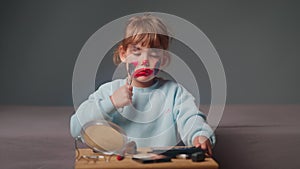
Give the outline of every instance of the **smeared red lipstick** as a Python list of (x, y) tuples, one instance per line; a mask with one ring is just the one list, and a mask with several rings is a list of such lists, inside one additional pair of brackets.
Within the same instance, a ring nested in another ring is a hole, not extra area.
[(136, 77), (144, 76), (148, 76), (153, 74), (153, 70), (148, 68), (144, 68), (136, 70), (133, 74), (133, 77), (138, 78)]

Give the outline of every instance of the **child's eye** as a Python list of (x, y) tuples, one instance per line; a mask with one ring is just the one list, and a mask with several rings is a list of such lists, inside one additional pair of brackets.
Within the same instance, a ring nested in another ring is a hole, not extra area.
[(134, 47), (131, 49), (131, 53), (135, 55), (135, 56), (139, 56), (140, 54), (141, 53), (139, 48)]
[(139, 56), (142, 54), (138, 51), (134, 52), (131, 52), (134, 54), (132, 55)]
[(161, 56), (159, 54), (155, 52), (151, 52), (150, 55), (151, 57), (155, 58), (159, 58)]

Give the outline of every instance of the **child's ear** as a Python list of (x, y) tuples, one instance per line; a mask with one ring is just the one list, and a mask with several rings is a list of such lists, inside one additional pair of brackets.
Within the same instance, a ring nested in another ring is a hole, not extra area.
[(126, 58), (126, 52), (123, 46), (121, 44), (118, 49), (119, 51), (119, 56), (121, 61), (124, 62), (125, 62)]

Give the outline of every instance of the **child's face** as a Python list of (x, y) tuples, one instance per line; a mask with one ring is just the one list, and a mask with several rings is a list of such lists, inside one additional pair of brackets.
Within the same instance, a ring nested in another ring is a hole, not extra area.
[(125, 61), (128, 67), (129, 74), (130, 74), (133, 79), (139, 82), (148, 82), (152, 80), (157, 74), (159, 70), (162, 57), (163, 57), (163, 50), (160, 49), (143, 47), (139, 44), (135, 45), (129, 45), (125, 53), (125, 57), (126, 57)]

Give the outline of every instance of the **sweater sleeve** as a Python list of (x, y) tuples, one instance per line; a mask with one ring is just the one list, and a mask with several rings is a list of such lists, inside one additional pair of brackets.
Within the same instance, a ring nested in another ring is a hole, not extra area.
[(215, 143), (215, 137), (213, 131), (210, 126), (206, 123), (206, 117), (197, 107), (194, 100), (195, 100), (193, 96), (184, 88), (180, 85), (179, 85), (177, 89), (177, 91), (174, 97), (175, 101), (174, 110), (177, 125), (180, 136), (185, 145), (192, 146), (193, 144), (193, 139), (197, 136), (203, 136), (208, 137), (210, 141), (213, 146)]
[(82, 126), (88, 122), (99, 119), (111, 120), (113, 112), (117, 111), (116, 110), (111, 101), (109, 97), (109, 90), (111, 90), (111, 88), (106, 86), (102, 86), (95, 92), (89, 96), (88, 100), (87, 100), (83, 102), (72, 116), (70, 122), (70, 130), (72, 137), (76, 138), (80, 136), (80, 133)]

